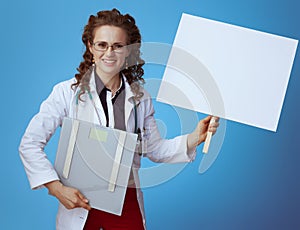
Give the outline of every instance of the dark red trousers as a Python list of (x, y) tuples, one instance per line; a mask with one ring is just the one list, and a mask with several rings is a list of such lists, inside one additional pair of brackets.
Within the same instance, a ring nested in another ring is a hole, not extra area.
[(84, 228), (84, 230), (97, 230), (101, 229), (106, 230), (144, 230), (143, 222), (142, 217), (137, 199), (136, 192), (136, 188), (127, 188), (122, 214), (121, 216), (116, 215), (112, 214), (99, 210), (93, 209), (89, 212)]

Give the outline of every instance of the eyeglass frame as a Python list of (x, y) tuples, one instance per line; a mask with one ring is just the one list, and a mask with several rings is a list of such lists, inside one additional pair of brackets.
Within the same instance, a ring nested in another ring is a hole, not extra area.
[[(110, 45), (106, 42), (102, 41), (98, 41), (93, 43), (92, 44), (95, 50), (101, 52), (105, 52), (110, 48), (111, 48), (113, 52), (118, 53), (123, 53), (124, 51), (124, 47), (128, 45), (126, 43), (125, 45), (121, 43), (115, 43), (111, 45)], [(99, 50), (96, 46), (97, 44), (101, 44), (101, 43), (106, 45), (106, 48), (102, 49)], [(117, 48), (114, 46), (122, 46), (118, 48)]]

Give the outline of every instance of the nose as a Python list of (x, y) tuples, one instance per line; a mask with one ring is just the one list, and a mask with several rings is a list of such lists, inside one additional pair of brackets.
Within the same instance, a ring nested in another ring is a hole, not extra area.
[(114, 51), (112, 46), (109, 46), (106, 51), (105, 54), (109, 56), (113, 56), (114, 55)]

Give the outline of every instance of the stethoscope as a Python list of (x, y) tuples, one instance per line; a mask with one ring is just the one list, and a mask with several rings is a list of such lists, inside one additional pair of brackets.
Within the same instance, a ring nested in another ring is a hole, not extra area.
[[(134, 133), (136, 133), (138, 135), (137, 140), (137, 151), (140, 156), (143, 155), (142, 146), (142, 135), (141, 130), (138, 126), (138, 122), (137, 107), (136, 99), (134, 98), (133, 97), (133, 102), (134, 106), (133, 111), (134, 109)], [(84, 87), (84, 89), (80, 88), (76, 94), (75, 100), (76, 108), (76, 113), (75, 117), (77, 120), (79, 101), (80, 100), (79, 98), (82, 93), (82, 92), (87, 94), (89, 98), (92, 103), (97, 115), (100, 126), (102, 124), (101, 120), (100, 115), (93, 99), (92, 93), (90, 91), (89, 87)]]

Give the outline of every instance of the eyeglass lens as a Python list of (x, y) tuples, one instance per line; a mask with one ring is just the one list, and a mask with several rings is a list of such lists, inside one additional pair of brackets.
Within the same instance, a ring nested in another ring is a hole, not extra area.
[(116, 52), (120, 53), (124, 51), (124, 47), (125, 45), (118, 43), (117, 43), (110, 45), (108, 43), (104, 42), (98, 42), (94, 43), (94, 46), (97, 51), (107, 51), (107, 50), (110, 46), (114, 52)]

